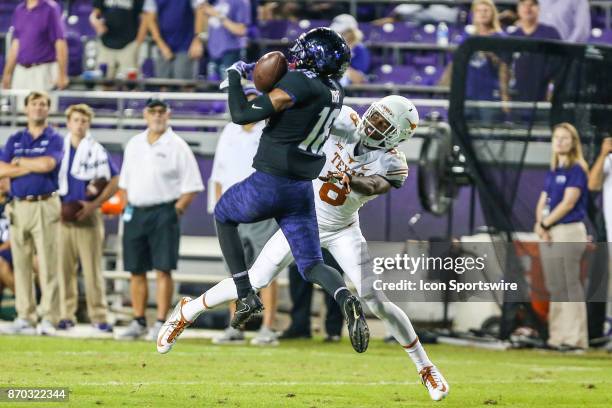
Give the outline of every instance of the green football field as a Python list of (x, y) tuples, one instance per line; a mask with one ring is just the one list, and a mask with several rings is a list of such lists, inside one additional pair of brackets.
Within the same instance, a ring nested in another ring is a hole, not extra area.
[[(68, 406), (185, 407), (421, 407), (429, 406), (464, 407), (498, 406), (502, 407), (612, 407), (612, 355), (601, 352), (591, 352), (584, 355), (572, 355), (535, 351), (494, 351), (438, 345), (428, 347), (430, 357), (442, 370), (451, 386), (450, 396), (440, 404), (430, 401), (426, 390), (419, 382), (411, 361), (400, 347), (373, 340), (366, 354), (355, 354), (347, 340), (340, 344), (323, 344), (321, 340), (285, 342), (276, 348), (259, 348), (252, 346), (215, 346), (204, 340), (182, 340), (169, 355), (158, 355), (153, 344), (142, 342), (121, 342), (110, 340), (77, 340), (73, 339), (0, 336), (0, 386), (39, 387), (70, 387), (70, 403), (14, 403), (18, 407)], [(12, 405), (0, 402), (0, 407)]]

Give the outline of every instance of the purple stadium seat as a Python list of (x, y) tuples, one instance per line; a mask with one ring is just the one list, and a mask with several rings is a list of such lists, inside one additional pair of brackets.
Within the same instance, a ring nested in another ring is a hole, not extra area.
[(379, 27), (372, 27), (369, 34), (368, 40), (372, 42), (407, 42), (412, 40), (416, 28), (411, 23), (397, 23), (393, 24), (389, 23)]
[(612, 45), (612, 29), (604, 29), (594, 28), (589, 39), (589, 43), (597, 44), (601, 44)]
[(430, 44), (436, 44), (436, 26), (432, 24), (426, 24), (415, 30), (413, 38), (414, 42)]
[(398, 66), (384, 65), (374, 70), (373, 79), (373, 83), (382, 83), (405, 84), (409, 83), (411, 79), (415, 73), (415, 68), (411, 66)]

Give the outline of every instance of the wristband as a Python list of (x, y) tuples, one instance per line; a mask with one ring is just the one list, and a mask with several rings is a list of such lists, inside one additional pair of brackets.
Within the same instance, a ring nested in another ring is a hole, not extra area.
[(550, 228), (554, 225), (547, 226), (546, 227), (544, 223), (543, 222), (542, 220), (540, 223), (540, 227), (546, 231), (550, 230)]

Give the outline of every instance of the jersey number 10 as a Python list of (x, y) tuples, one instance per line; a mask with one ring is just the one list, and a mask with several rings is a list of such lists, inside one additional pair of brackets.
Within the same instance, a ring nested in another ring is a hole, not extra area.
[(333, 123), (340, 113), (340, 109), (331, 110), (331, 107), (326, 107), (319, 113), (319, 119), (309, 134), (299, 146), (300, 149), (311, 153), (318, 154), (322, 146), (329, 136), (329, 132)]

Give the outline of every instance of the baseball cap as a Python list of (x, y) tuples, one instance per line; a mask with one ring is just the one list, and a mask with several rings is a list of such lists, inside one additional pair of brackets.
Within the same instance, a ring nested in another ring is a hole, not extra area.
[(352, 15), (348, 14), (340, 14), (333, 19), (331, 24), (330, 29), (340, 34), (341, 34), (351, 29), (357, 29), (358, 25), (357, 20)]
[(146, 103), (146, 108), (162, 107), (166, 109), (169, 109), (170, 107), (168, 103), (162, 99), (158, 98), (149, 98)]

